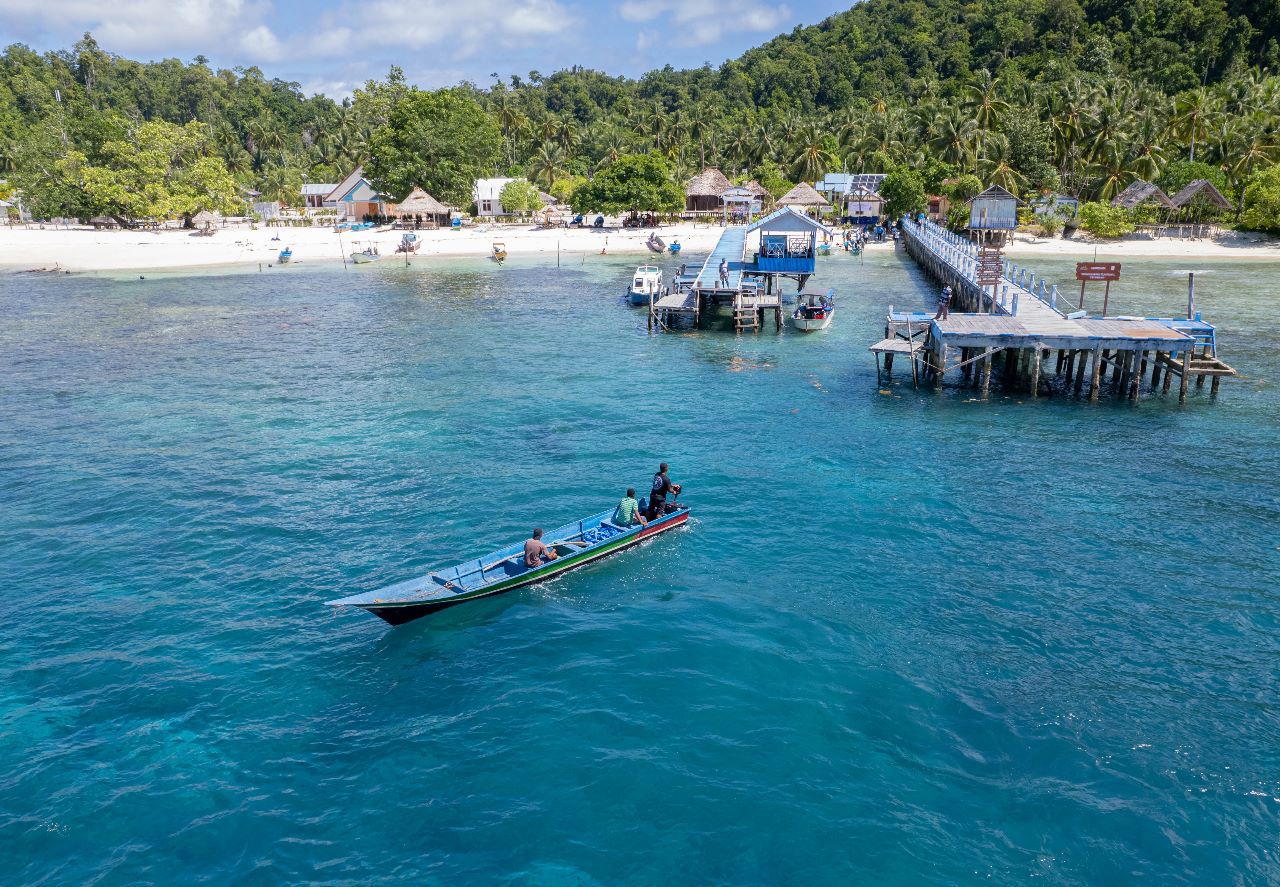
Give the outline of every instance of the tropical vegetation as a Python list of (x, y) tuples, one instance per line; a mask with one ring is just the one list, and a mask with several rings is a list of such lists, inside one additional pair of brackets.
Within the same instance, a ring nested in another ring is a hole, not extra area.
[[(1274, 0), (1027, 0), (1013, 7), (980, 0), (867, 0), (812, 27), (798, 28), (717, 67), (654, 70), (634, 80), (576, 67), (545, 75), (535, 71), (434, 92), (416, 90), (396, 68), (341, 102), (303, 94), (298, 84), (269, 79), (256, 67), (214, 71), (204, 58), (143, 63), (108, 54), (88, 35), (68, 51), (38, 54), (18, 44), (0, 54), (0, 172), (49, 212), (81, 213), (101, 207), (95, 192), (64, 185), (50, 170), (70, 150), (91, 168), (111, 164), (111, 145), (133, 140), (142, 124), (159, 121), (204, 130), (201, 155), (221, 163), (241, 187), (288, 199), (299, 182), (333, 182), (362, 162), (376, 184), (398, 199), (415, 184), (462, 206), (468, 201), (469, 178), (482, 173), (522, 176), (558, 196), (572, 195), (624, 158), (660, 156), (676, 183), (713, 164), (734, 179), (754, 178), (775, 194), (831, 171), (915, 171), (929, 192), (964, 173), (1024, 196), (1048, 188), (1104, 203), (1137, 178), (1155, 181), (1170, 191), (1193, 177), (1211, 179), (1240, 208), (1247, 193), (1265, 193), (1280, 152), (1280, 9)], [(1241, 223), (1264, 226), (1267, 203), (1257, 198)]]

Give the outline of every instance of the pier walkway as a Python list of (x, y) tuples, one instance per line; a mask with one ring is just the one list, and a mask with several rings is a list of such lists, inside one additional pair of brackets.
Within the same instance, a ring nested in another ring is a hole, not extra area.
[[(1057, 287), (1008, 261), (1001, 262), (999, 283), (982, 286), (977, 282), (979, 258), (978, 245), (931, 222), (904, 220), (901, 225), (908, 254), (939, 282), (952, 286), (954, 309), (947, 320), (928, 319), (929, 332), (919, 351), (938, 387), (946, 373), (963, 371), (964, 382), (980, 383), (985, 394), (989, 388), (993, 357), (1001, 355), (1005, 380), (1024, 379), (1032, 397), (1038, 396), (1044, 354), (1059, 351), (1056, 372), (1079, 393), (1090, 362), (1090, 399), (1096, 399), (1107, 369), (1122, 393), (1136, 399), (1149, 364), (1153, 367), (1150, 386), (1154, 390), (1164, 368), (1164, 391), (1169, 389), (1169, 372), (1181, 375), (1180, 398), (1185, 398), (1188, 377), (1196, 374), (1198, 386), (1210, 375), (1216, 392), (1219, 378), (1236, 372), (1217, 358), (1214, 328), (1198, 318), (1091, 317), (1061, 296)], [(872, 346), (873, 353), (889, 353), (886, 343), (894, 337), (892, 318), (884, 340)], [(958, 361), (952, 365), (950, 356), (958, 354)]]
[[(726, 228), (716, 246), (706, 259), (692, 287), (697, 290), (722, 292), (737, 291), (742, 288), (743, 274), (746, 267), (744, 262), (745, 250), (746, 226), (731, 226)], [(722, 260), (727, 260), (729, 266), (728, 286), (720, 285), (719, 266)]]

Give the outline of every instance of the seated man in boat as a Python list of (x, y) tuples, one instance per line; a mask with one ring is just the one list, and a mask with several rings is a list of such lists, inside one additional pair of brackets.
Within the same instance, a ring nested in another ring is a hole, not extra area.
[(649, 505), (647, 517), (650, 521), (662, 516), (665, 512), (666, 498), (668, 492), (674, 492), (677, 496), (681, 489), (680, 485), (672, 482), (668, 475), (668, 467), (667, 463), (661, 463), (658, 471), (654, 477), (648, 504)]
[(524, 549), (524, 561), (527, 568), (534, 568), (558, 558), (554, 549), (549, 549), (541, 540), (543, 532), (540, 528), (535, 528), (530, 539), (525, 542)]
[(637, 523), (643, 526), (647, 525), (647, 519), (640, 512), (634, 488), (628, 488), (625, 496), (620, 502), (613, 518), (612, 522), (621, 527), (629, 527)]

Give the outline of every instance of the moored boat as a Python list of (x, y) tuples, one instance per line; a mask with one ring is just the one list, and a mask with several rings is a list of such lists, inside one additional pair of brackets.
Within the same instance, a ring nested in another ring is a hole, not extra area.
[(523, 541), (417, 578), (390, 585), (375, 591), (329, 601), (327, 605), (339, 608), (354, 607), (366, 610), (394, 626), (464, 602), (501, 593), (546, 580), (649, 539), (685, 524), (689, 515), (688, 506), (676, 505), (674, 509), (642, 526), (622, 527), (611, 522), (616, 510), (606, 511), (566, 525), (545, 534), (547, 548), (556, 551), (557, 558), (529, 568), (525, 563)]
[(420, 247), (422, 242), (415, 233), (403, 233), (400, 243), (396, 247), (396, 253), (416, 253)]
[(507, 253), (504, 242), (493, 242), (492, 247), (492, 257), (497, 263), (502, 264), (505, 260), (507, 256)]
[(831, 247), (829, 243), (824, 242), (824, 243), (819, 244), (817, 249), (818, 255), (825, 256), (829, 256), (831, 252)]
[(636, 305), (648, 305), (652, 299), (660, 298), (663, 290), (663, 273), (660, 268), (650, 265), (642, 265), (637, 268), (633, 277), (633, 281), (628, 290), (628, 297), (631, 304)]
[[(380, 255), (376, 244), (371, 244), (361, 249), (354, 251), (350, 254), (350, 258), (353, 263), (358, 264), (370, 263), (379, 259)], [(359, 244), (354, 245), (359, 246)]]
[(678, 240), (673, 240), (668, 249), (671, 254), (678, 254), (681, 250), (681, 246)]
[(798, 294), (796, 308), (792, 315), (793, 323), (798, 330), (807, 332), (825, 329), (829, 326), (834, 316), (835, 309), (832, 289), (825, 292), (807, 290)]
[(663, 253), (666, 249), (666, 245), (662, 238), (654, 231), (645, 243), (651, 251), (657, 253)]

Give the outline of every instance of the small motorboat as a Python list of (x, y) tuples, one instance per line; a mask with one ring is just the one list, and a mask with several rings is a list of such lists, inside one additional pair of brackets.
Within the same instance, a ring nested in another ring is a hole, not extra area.
[(798, 330), (807, 332), (825, 329), (829, 326), (834, 316), (835, 309), (832, 290), (823, 291), (811, 291), (807, 290), (798, 294), (796, 308), (792, 315), (793, 323)]
[[(350, 254), (351, 261), (356, 264), (363, 264), (375, 261), (381, 257), (376, 244), (370, 244), (362, 249), (355, 251)], [(358, 242), (355, 246), (359, 246)]]
[(672, 243), (668, 247), (670, 254), (676, 254), (680, 253), (681, 249), (681, 245), (678, 241), (673, 239)]
[(498, 264), (502, 264), (507, 257), (507, 251), (503, 242), (494, 242), (492, 245), (492, 257)]
[(655, 232), (650, 235), (646, 243), (647, 247), (653, 252), (658, 253), (663, 253), (666, 249), (666, 245), (662, 238)]
[(287, 247), (279, 251), (277, 258), (277, 263), (282, 265), (288, 263), (292, 257), (292, 252), (291, 247)]
[(416, 233), (403, 233), (400, 243), (396, 246), (396, 253), (416, 253), (420, 247), (422, 242)]
[(535, 567), (526, 566), (523, 541), (417, 578), (390, 585), (378, 590), (329, 601), (328, 605), (337, 608), (354, 607), (364, 609), (392, 625), (398, 625), (467, 601), (490, 596), (547, 580), (686, 524), (690, 512), (688, 506), (669, 503), (666, 512), (644, 525), (620, 526), (612, 522), (617, 509), (611, 509), (563, 526), (546, 534), (547, 547), (558, 556)]
[(628, 297), (631, 304), (636, 305), (648, 305), (652, 299), (658, 299), (663, 293), (663, 273), (660, 268), (650, 265), (642, 265), (637, 268), (633, 277), (633, 281), (628, 290)]

